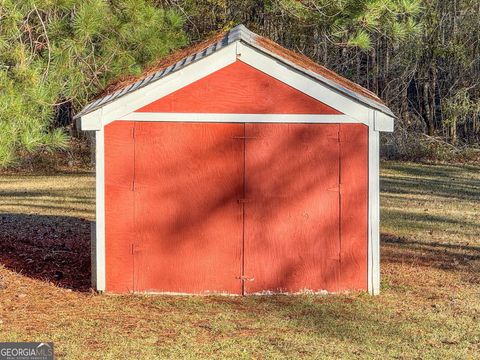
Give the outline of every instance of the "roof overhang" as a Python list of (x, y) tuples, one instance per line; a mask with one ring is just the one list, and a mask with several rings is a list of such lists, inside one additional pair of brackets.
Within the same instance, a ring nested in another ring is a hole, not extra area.
[(89, 104), (75, 116), (82, 130), (99, 130), (113, 120), (120, 120), (144, 105), (175, 91), (216, 71), (238, 60), (242, 61), (315, 98), (353, 118), (361, 122), (373, 117), (369, 113), (375, 113), (374, 130), (379, 131), (393, 131), (395, 115), (385, 105), (351, 90), (313, 71), (303, 67), (265, 48), (256, 40), (257, 36), (241, 25), (233, 29), (217, 42), (205, 49), (130, 85)]

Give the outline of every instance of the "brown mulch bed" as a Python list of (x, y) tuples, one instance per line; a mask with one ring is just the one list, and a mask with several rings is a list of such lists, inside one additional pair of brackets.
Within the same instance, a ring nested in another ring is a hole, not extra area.
[(59, 286), (78, 291), (88, 291), (90, 287), (90, 235), (91, 221), (72, 217), (58, 216), (14, 214), (1, 214), (0, 219), (0, 262), (7, 268), (31, 277), (45, 281), (51, 282)]

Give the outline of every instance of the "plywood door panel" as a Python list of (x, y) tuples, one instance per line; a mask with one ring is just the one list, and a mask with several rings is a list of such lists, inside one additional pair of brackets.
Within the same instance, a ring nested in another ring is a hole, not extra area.
[(338, 291), (340, 265), (339, 180), (339, 124), (246, 124), (246, 150), (245, 167), (246, 185), (245, 230), (245, 293), (272, 292), (298, 292), (304, 290), (321, 290)]
[(135, 249), (135, 291), (148, 291), (182, 293), (195, 293), (222, 292), (241, 294), (241, 258), (243, 227), (242, 206), (238, 200), (243, 196), (243, 163), (244, 149), (243, 142), (244, 124), (176, 123), (137, 123), (135, 138), (135, 211), (137, 238)]
[(134, 217), (134, 195), (132, 186), (134, 178), (134, 140), (133, 136), (134, 122), (116, 121), (106, 126), (104, 135), (105, 153), (105, 231), (106, 291), (113, 292), (124, 292), (133, 291), (133, 259), (131, 248), (135, 238)]
[(362, 124), (341, 124), (340, 138), (341, 142), (341, 229), (341, 260), (339, 290), (367, 290), (368, 232), (368, 127)]

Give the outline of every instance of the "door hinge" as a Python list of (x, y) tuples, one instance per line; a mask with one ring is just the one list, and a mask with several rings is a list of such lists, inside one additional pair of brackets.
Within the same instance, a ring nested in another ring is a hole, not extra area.
[(244, 140), (253, 139), (257, 139), (257, 137), (253, 136), (233, 136), (232, 139), (246, 139)]
[(129, 245), (129, 251), (131, 255), (134, 255), (135, 252), (139, 252), (139, 248), (138, 244), (133, 243)]
[(326, 191), (336, 192), (340, 192), (341, 194), (342, 190), (342, 184), (339, 184), (338, 186), (326, 189), (328, 190)]
[(330, 139), (335, 140), (338, 142), (342, 141), (340, 139), (340, 132), (339, 130), (336, 134), (336, 137), (335, 135), (327, 137)]
[(245, 276), (240, 276), (235, 278), (242, 281), (249, 281), (251, 282), (255, 280), (252, 276), (252, 278)]
[(135, 191), (135, 180), (132, 180), (131, 185), (131, 191)]
[(250, 202), (250, 199), (242, 198), (241, 199), (237, 199), (237, 202), (241, 204), (242, 203), (246, 203)]
[(131, 137), (134, 138), (135, 138), (135, 127), (132, 127), (131, 130)]

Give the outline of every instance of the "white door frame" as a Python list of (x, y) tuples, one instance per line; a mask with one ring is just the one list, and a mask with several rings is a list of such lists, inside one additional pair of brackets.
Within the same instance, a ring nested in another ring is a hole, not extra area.
[[(146, 113), (130, 113), (118, 121), (157, 121), (186, 122), (188, 117), (194, 122), (205, 122), (216, 123), (220, 122), (275, 123), (361, 123), (368, 126), (368, 262), (367, 280), (369, 293), (375, 295), (380, 292), (380, 257), (379, 248), (380, 242), (379, 225), (379, 131), (375, 128), (377, 112), (372, 110), (368, 114), (367, 120), (361, 122), (344, 115), (299, 115), (263, 114), (222, 114)], [(92, 278), (93, 286), (99, 291), (105, 291), (106, 280), (105, 275), (105, 189), (104, 172), (105, 168), (104, 139), (105, 133), (103, 125), (96, 133), (96, 228), (92, 254)]]

